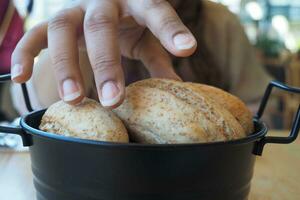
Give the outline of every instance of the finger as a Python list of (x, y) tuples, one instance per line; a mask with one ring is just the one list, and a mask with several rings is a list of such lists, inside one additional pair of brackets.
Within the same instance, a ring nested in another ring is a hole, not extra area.
[(163, 48), (157, 39), (148, 31), (146, 31), (140, 43), (134, 50), (134, 54), (141, 60), (148, 70), (151, 76), (151, 77), (160, 78), (165, 78), (177, 80), (181, 80), (181, 78), (175, 73), (170, 57), (166, 51)]
[(160, 41), (163, 46), (171, 53), (176, 56), (184, 57), (189, 56), (194, 53), (196, 49), (197, 43), (194, 37), (188, 29), (182, 22), (175, 11), (172, 7), (167, 1), (163, 0), (142, 0), (141, 3), (138, 3), (134, 0), (130, 0), (129, 3), (130, 7), (132, 7), (131, 11), (138, 20), (141, 23), (145, 24), (151, 31)]
[(124, 98), (124, 81), (123, 72), (121, 66), (121, 62), (120, 49), (118, 43), (118, 30), (117, 28), (119, 20), (119, 13), (117, 5), (109, 1), (96, 1), (95, 5), (90, 4), (86, 11), (86, 14), (84, 22), (84, 30), (86, 43), (89, 57), (93, 70), (99, 98), (100, 101), (103, 106), (113, 108), (120, 104)]
[(22, 38), (17, 45), (12, 55), (11, 62), (11, 76), (13, 81), (17, 83), (21, 83), (25, 82), (31, 77), (33, 68), (34, 58), (38, 55), (41, 50), (47, 47), (47, 23), (43, 23), (36, 26), (27, 32)]
[(78, 8), (70, 8), (60, 12), (56, 15), (49, 21), (48, 30), (48, 44), (49, 52), (50, 56), (56, 79), (58, 84), (58, 88), (61, 98), (66, 102), (71, 104), (75, 104), (80, 103), (84, 96), (83, 83), (82, 78), (79, 66), (79, 61), (77, 41), (78, 35), (78, 29), (82, 24), (84, 15), (82, 10)]

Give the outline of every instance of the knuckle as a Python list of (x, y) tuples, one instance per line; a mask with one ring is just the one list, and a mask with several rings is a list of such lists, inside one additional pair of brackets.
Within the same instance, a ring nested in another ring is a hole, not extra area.
[(49, 20), (48, 26), (48, 30), (53, 31), (66, 28), (67, 27), (71, 24), (71, 20), (69, 16), (68, 17), (68, 12), (65, 11), (61, 11), (57, 13), (54, 17)]
[(52, 55), (52, 63), (55, 71), (62, 71), (64, 68), (70, 61), (70, 59), (68, 55), (66, 54), (68, 53), (58, 53), (54, 55)]
[(104, 28), (111, 27), (114, 22), (112, 18), (109, 16), (102, 13), (98, 13), (94, 12), (86, 18), (84, 25), (87, 30), (91, 32), (94, 32), (102, 30)]
[(29, 35), (31, 35), (40, 31), (41, 27), (40, 23), (39, 25), (36, 25), (29, 30), (28, 30), (26, 34)]
[(27, 56), (28, 59), (31, 57), (28, 57), (29, 56), (31, 56), (31, 54), (28, 55), (28, 53), (29, 51), (23, 47), (19, 45), (14, 49), (14, 50), (11, 55), (11, 60), (17, 60), (23, 57)]
[(161, 6), (166, 4), (167, 3), (166, 0), (144, 0), (143, 2), (144, 8), (148, 10), (149, 9), (157, 8)]
[(177, 30), (181, 27), (181, 23), (174, 17), (170, 16), (171, 17), (167, 17), (163, 18), (163, 19), (160, 23), (160, 29), (162, 32), (169, 31), (169, 32), (172, 31)]
[(19, 43), (14, 50), (11, 55), (11, 58), (15, 59), (16, 58), (27, 57), (28, 59), (34, 57), (34, 56), (31, 49), (29, 48), (25, 45), (21, 43)]
[(21, 57), (20, 54), (23, 55), (21, 54), (25, 54), (19, 49), (21, 48), (15, 48), (11, 55), (11, 60), (12, 62), (17, 60)]
[(102, 73), (110, 71), (116, 66), (118, 65), (118, 61), (112, 58), (111, 58), (104, 56), (97, 56), (95, 59), (94, 65), (92, 65), (93, 70), (98, 73)]

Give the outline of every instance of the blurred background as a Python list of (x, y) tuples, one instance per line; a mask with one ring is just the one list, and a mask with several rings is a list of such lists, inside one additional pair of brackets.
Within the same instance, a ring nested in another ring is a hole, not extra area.
[[(288, 83), (290, 85), (300, 87), (300, 0), (211, 0), (227, 6), (229, 10), (238, 16), (251, 44), (255, 47), (256, 55), (259, 60), (267, 71), (277, 80)], [(47, 19), (67, 4), (71, 2), (70, 0), (44, 0), (38, 1), (24, 0), (15, 0), (14, 4), (16, 8), (15, 14), (11, 14), (11, 18), (18, 22), (12, 22), (22, 24), (22, 30), (15, 30), (8, 40), (12, 43), (5, 43), (5, 31), (3, 33), (3, 21), (1, 26), (2, 30), (0, 33), (0, 62), (2, 74), (9, 72), (9, 54), (22, 34), (38, 23)], [(275, 95), (276, 103), (271, 112), (272, 128), (277, 129), (286, 129), (290, 128), (293, 117), (300, 101), (299, 97), (279, 93)], [(1, 84), (0, 91), (1, 97), (0, 121), (4, 122), (10, 122), (19, 115), (11, 108), (9, 94), (9, 85)], [(4, 141), (3, 143), (0, 138), (0, 145), (4, 145)], [(1, 56), (1, 52), (5, 56), (3, 60)], [(0, 0), (4, 3), (6, 0)]]

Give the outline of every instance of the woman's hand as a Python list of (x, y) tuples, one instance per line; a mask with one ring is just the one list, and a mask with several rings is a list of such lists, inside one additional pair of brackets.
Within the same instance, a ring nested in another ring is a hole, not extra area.
[(191, 55), (196, 50), (196, 40), (187, 28), (183, 24), (170, 4), (165, 0), (92, 0), (82, 1), (77, 4), (58, 13), (49, 21), (38, 25), (26, 33), (17, 46), (12, 56), (12, 68), (11, 70), (13, 82), (22, 83), (26, 81), (31, 77), (34, 59), (42, 49), (48, 47), (57, 82), (60, 97), (65, 101), (71, 104), (76, 104), (80, 102), (84, 96), (82, 75), (79, 68), (78, 55), (78, 45), (82, 43), (86, 46), (90, 62), (93, 70), (98, 93), (99, 99), (103, 106), (108, 107), (114, 107), (120, 104), (124, 97), (124, 77), (121, 65), (121, 55), (134, 59), (138, 59), (143, 62), (153, 77), (178, 78), (174, 71), (169, 57), (164, 48), (174, 55), (183, 57)]

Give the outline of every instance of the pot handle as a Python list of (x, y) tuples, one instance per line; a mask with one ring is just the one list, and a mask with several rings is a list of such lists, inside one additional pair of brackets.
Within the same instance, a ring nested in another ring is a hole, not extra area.
[[(281, 137), (267, 136), (263, 138), (259, 141), (257, 142), (253, 153), (256, 155), (262, 155), (263, 149), (265, 145), (265, 144), (269, 143), (284, 144), (292, 143), (297, 137), (299, 132), (300, 126), (300, 103), (294, 120), (293, 123), (291, 131), (288, 137)], [(280, 82), (276, 81), (271, 81), (268, 86), (266, 90), (262, 100), (258, 111), (255, 117), (253, 118), (258, 121), (259, 121), (263, 114), (269, 98), (273, 88), (275, 87), (281, 90), (283, 90), (292, 93), (300, 94), (300, 88), (292, 87), (286, 85)]]
[[(24, 99), (26, 107), (29, 112), (32, 112), (33, 111), (30, 101), (27, 88), (26, 83), (22, 83), (21, 86)], [(5, 75), (1, 75), (0, 78), (0, 83), (3, 82), (7, 82), (11, 80), (11, 74), (3, 74)]]
[[(32, 140), (31, 135), (25, 133), (22, 128), (9, 126), (0, 126), (0, 132), (6, 133), (9, 134), (15, 134), (21, 136), (23, 144), (23, 146), (31, 146), (32, 144)], [(26, 105), (27, 108), (29, 112), (33, 111), (29, 98), (28, 91), (25, 83), (21, 84), (23, 94)], [(11, 80), (11, 74), (0, 75), (0, 83), (2, 82), (6, 82)]]
[(8, 134), (13, 134), (21, 136), (23, 145), (24, 147), (29, 146), (33, 145), (32, 144), (32, 140), (31, 135), (25, 133), (22, 128), (15, 127), (9, 126), (0, 126), (0, 132)]

